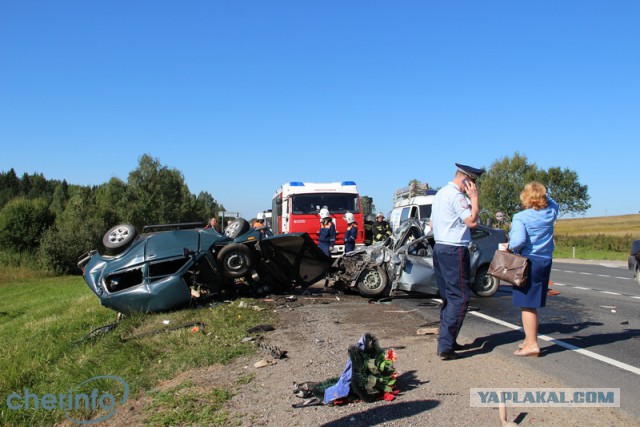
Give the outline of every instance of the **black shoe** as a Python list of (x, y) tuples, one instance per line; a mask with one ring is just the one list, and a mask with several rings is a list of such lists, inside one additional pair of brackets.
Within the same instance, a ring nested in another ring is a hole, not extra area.
[(453, 351), (443, 352), (438, 352), (437, 355), (442, 360), (454, 360), (459, 358), (458, 354), (454, 353), (456, 352), (452, 350)]
[(467, 346), (459, 344), (456, 341), (453, 345), (453, 350), (455, 351), (462, 350)]

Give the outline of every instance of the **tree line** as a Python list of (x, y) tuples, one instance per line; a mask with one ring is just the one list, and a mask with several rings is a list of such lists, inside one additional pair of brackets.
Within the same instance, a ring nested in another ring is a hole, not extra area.
[[(65, 180), (48, 180), (41, 174), (26, 174), (19, 178), (13, 169), (0, 173), (0, 263), (37, 267), (60, 274), (75, 273), (78, 256), (87, 250), (101, 247), (104, 232), (115, 224), (130, 223), (140, 230), (144, 225), (203, 221), (225, 210), (209, 192), (201, 192), (196, 196), (190, 192), (181, 172), (163, 165), (148, 154), (140, 156), (137, 168), (131, 171), (126, 182), (118, 178), (111, 178), (107, 183), (96, 186), (69, 185)], [(520, 210), (519, 195), (527, 182), (535, 180), (545, 184), (553, 198), (560, 204), (560, 214), (583, 214), (590, 206), (587, 186), (580, 184), (577, 173), (567, 168), (553, 167), (545, 170), (528, 161), (526, 157), (516, 152), (513, 157), (504, 157), (495, 161), (477, 182), (483, 222), (495, 215), (499, 211), (504, 213), (505, 221), (502, 226), (507, 228), (513, 215)], [(362, 196), (364, 214), (376, 212), (372, 197)]]
[(27, 174), (17, 177), (14, 168), (0, 174), (0, 262), (22, 264), (47, 270), (60, 274), (75, 273), (77, 259), (84, 251), (101, 247), (103, 233), (112, 226), (119, 223), (130, 223), (140, 230), (144, 225), (203, 221), (225, 210), (209, 192), (200, 192), (197, 196), (191, 193), (181, 172), (163, 165), (148, 154), (140, 156), (137, 168), (131, 171), (126, 182), (114, 177), (104, 184), (95, 186), (84, 186), (68, 184), (65, 180), (48, 180), (41, 174)]

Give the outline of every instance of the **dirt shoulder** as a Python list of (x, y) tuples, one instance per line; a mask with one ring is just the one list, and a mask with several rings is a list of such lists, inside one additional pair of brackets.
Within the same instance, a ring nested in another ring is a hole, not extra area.
[[(344, 425), (357, 426), (500, 425), (498, 410), (493, 408), (471, 408), (469, 395), (471, 387), (567, 387), (552, 379), (536, 373), (527, 364), (534, 368), (547, 362), (543, 359), (514, 360), (490, 353), (479, 354), (453, 361), (441, 361), (436, 355), (436, 335), (417, 335), (418, 328), (437, 326), (435, 319), (424, 319), (415, 311), (406, 312), (391, 304), (375, 304), (358, 296), (317, 294), (302, 296), (292, 303), (276, 305), (279, 321), (275, 330), (264, 334), (264, 341), (288, 351), (288, 358), (263, 368), (254, 368), (254, 363), (269, 354), (265, 351), (248, 360), (241, 361), (231, 368), (237, 376), (252, 372), (255, 376), (253, 381), (237, 389), (237, 394), (225, 407), (240, 425), (337, 426)], [(320, 381), (342, 374), (347, 358), (347, 350), (365, 332), (373, 333), (383, 347), (394, 348), (399, 356), (395, 365), (400, 374), (397, 384), (400, 393), (393, 402), (354, 403), (343, 406), (312, 406), (297, 409), (291, 406), (304, 401), (293, 394), (293, 382)], [(616, 409), (604, 408), (510, 408), (507, 415), (509, 420), (517, 419), (519, 425), (637, 425), (637, 421), (627, 417)]]
[[(230, 416), (229, 426), (423, 426), (427, 425), (490, 426), (502, 425), (497, 408), (471, 408), (470, 403), (470, 388), (515, 387), (570, 387), (543, 375), (545, 359), (505, 357), (495, 353), (477, 353), (452, 361), (441, 361), (436, 355), (436, 335), (417, 335), (417, 329), (437, 327), (437, 319), (425, 319), (416, 311), (406, 311), (393, 304), (373, 303), (356, 295), (331, 295), (316, 290), (312, 295), (297, 295), (295, 300), (280, 297), (268, 302), (278, 316), (274, 331), (260, 333), (264, 343), (286, 351), (288, 356), (262, 368), (254, 367), (255, 362), (272, 359), (269, 351), (261, 349), (254, 356), (239, 359), (227, 366), (214, 366), (184, 372), (177, 378), (159, 385), (158, 389), (168, 389), (186, 381), (203, 390), (225, 387), (234, 391), (234, 397), (225, 404), (224, 409)], [(373, 334), (382, 347), (395, 349), (398, 356), (395, 365), (399, 375), (396, 385), (400, 392), (394, 401), (360, 402), (341, 406), (325, 405), (296, 408), (291, 406), (305, 401), (293, 394), (293, 383), (316, 382), (339, 376), (343, 372), (348, 357), (347, 350), (366, 332)], [(598, 425), (635, 426), (639, 423), (615, 408), (529, 408), (507, 408), (507, 419), (521, 425), (556, 425), (571, 426)], [(128, 403), (108, 424), (113, 425), (144, 425), (141, 408), (146, 402), (142, 399)], [(458, 340), (462, 343), (473, 341), (464, 336), (464, 330)]]

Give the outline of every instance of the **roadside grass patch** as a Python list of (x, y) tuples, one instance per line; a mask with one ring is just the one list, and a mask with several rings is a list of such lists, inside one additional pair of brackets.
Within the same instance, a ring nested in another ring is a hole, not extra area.
[[(25, 389), (40, 397), (47, 394), (67, 394), (79, 384), (97, 376), (112, 375), (121, 377), (129, 387), (129, 400), (147, 395), (159, 381), (173, 378), (185, 370), (217, 364), (226, 365), (239, 356), (256, 352), (255, 346), (249, 343), (241, 343), (247, 329), (262, 323), (270, 323), (273, 315), (270, 310), (257, 311), (238, 307), (238, 301), (228, 304), (220, 303), (209, 308), (189, 309), (157, 314), (138, 314), (126, 317), (111, 332), (96, 335), (93, 339), (84, 339), (91, 330), (116, 322), (116, 313), (102, 306), (80, 277), (43, 277), (0, 283), (0, 410), (0, 425), (51, 425), (65, 419), (65, 411), (61, 409), (12, 409), (7, 406), (7, 396), (14, 392), (24, 396)], [(120, 398), (124, 390), (116, 384), (107, 383), (99, 389)], [(103, 415), (97, 411), (80, 411), (72, 414), (87, 420)], [(210, 398), (210, 392), (189, 391), (190, 399)], [(167, 329), (193, 322), (205, 324), (197, 331), (188, 326), (172, 330)], [(164, 395), (151, 410), (159, 411), (158, 406), (171, 398)], [(216, 399), (223, 399), (228, 392), (216, 390)], [(245, 300), (249, 306), (260, 305), (260, 301)]]
[(232, 397), (232, 393), (223, 388), (214, 388), (207, 390), (194, 386), (192, 382), (186, 381), (175, 387), (164, 391), (151, 392), (151, 403), (145, 406), (145, 411), (149, 414), (144, 423), (153, 426), (198, 425), (222, 425), (229, 419), (228, 414), (221, 410), (224, 403)]

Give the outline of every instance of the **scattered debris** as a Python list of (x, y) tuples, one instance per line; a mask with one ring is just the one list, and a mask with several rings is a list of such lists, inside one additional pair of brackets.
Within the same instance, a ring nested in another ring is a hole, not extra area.
[(112, 324), (111, 324), (100, 327), (94, 329), (81, 339), (77, 341), (73, 342), (73, 345), (78, 345), (88, 340), (93, 340), (101, 336), (105, 335), (117, 327), (119, 323), (117, 322)]
[(170, 320), (163, 320), (162, 323), (166, 325), (170, 324)]
[(261, 368), (263, 367), (275, 365), (277, 363), (275, 360), (267, 359), (262, 359), (254, 364), (254, 367), (257, 368)]
[(256, 344), (261, 348), (269, 351), (274, 358), (277, 359), (284, 359), (288, 357), (287, 355), (287, 351), (283, 350), (276, 346), (274, 346), (260, 342)]
[(246, 330), (247, 333), (263, 332), (274, 331), (275, 327), (272, 325), (262, 324), (260, 324)]
[[(137, 339), (165, 332), (173, 331), (185, 328), (189, 328), (198, 327), (198, 332), (204, 332), (205, 323), (197, 321), (183, 324), (168, 328), (157, 329), (145, 332), (127, 337), (121, 337), (121, 341), (124, 342), (128, 341), (132, 339)], [(164, 323), (169, 321), (163, 321)]]
[(431, 327), (429, 328), (419, 328), (416, 332), (417, 335), (425, 335), (438, 334), (439, 330), (439, 328)]
[(629, 321), (624, 321), (619, 324), (623, 325), (629, 325)]

